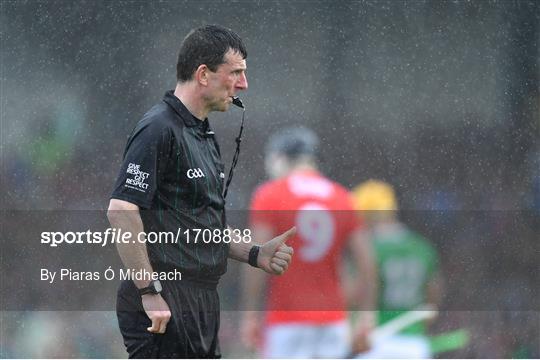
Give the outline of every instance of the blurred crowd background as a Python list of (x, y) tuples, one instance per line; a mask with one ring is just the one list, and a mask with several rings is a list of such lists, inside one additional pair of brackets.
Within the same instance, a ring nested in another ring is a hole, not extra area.
[[(266, 180), (261, 147), (271, 133), (291, 124), (313, 128), (322, 139), (321, 171), (349, 188), (369, 178), (383, 179), (396, 187), (405, 222), (432, 240), (439, 251), (446, 288), (443, 307), (445, 311), (434, 326), (434, 331), (466, 327), (472, 332), (471, 345), (446, 357), (540, 357), (540, 310), (538, 306), (540, 183), (540, 118), (539, 65), (540, 3), (525, 1), (161, 1), (4, 1), (0, 2), (1, 50), (0, 120), (1, 144), (1, 210), (105, 210), (129, 133), (144, 112), (174, 86), (176, 57), (180, 42), (190, 29), (213, 22), (236, 30), (247, 44), (249, 90), (241, 96), (246, 107), (246, 126), (240, 159), (228, 197), (228, 209), (246, 210), (254, 188)], [(113, 312), (66, 312), (8, 311), (2, 306), (0, 357), (125, 357)], [(237, 297), (238, 268), (233, 264), (220, 287), (225, 310), (221, 326), (224, 357), (250, 356), (238, 343), (238, 312), (232, 304)], [(240, 123), (241, 111), (235, 109), (211, 116), (210, 121), (218, 137), (225, 163), (230, 164)], [(2, 232), (2, 258), (10, 257), (18, 246)]]

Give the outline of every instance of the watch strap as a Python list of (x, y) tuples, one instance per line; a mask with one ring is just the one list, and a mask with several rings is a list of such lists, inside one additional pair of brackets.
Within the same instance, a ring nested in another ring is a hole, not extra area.
[(158, 280), (154, 280), (150, 282), (149, 286), (142, 288), (138, 289), (139, 293), (141, 296), (147, 294), (153, 294), (155, 295), (160, 293), (160, 290), (156, 289), (155, 282)]
[(248, 258), (248, 264), (252, 266), (258, 268), (258, 263), (257, 263), (260, 247), (261, 246), (255, 245), (250, 249), (250, 250)]

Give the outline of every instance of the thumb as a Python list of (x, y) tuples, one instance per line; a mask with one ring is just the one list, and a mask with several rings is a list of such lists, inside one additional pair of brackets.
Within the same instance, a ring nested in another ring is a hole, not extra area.
[(159, 325), (157, 320), (153, 319), (152, 320), (152, 325), (149, 327), (147, 329), (148, 332), (155, 333), (159, 331)]
[(279, 236), (279, 242), (280, 244), (284, 244), (287, 240), (296, 235), (296, 227), (294, 226)]

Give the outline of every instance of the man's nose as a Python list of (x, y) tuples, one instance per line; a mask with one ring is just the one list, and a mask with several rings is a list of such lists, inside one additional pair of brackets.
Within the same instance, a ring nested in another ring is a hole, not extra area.
[(245, 73), (242, 73), (236, 85), (236, 88), (240, 90), (247, 90), (248, 88), (248, 84), (247, 77)]

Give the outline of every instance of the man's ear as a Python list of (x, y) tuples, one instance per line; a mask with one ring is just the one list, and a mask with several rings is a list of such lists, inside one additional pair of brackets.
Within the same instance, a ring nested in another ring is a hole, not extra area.
[(201, 85), (206, 86), (208, 85), (208, 81), (209, 69), (206, 64), (201, 64), (196, 70), (194, 76), (197, 82)]

